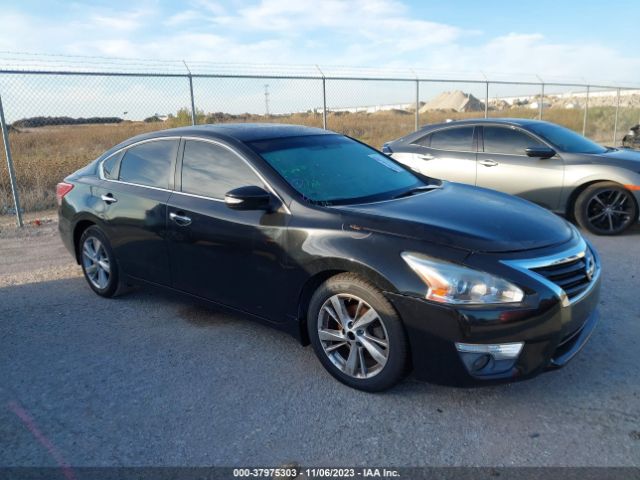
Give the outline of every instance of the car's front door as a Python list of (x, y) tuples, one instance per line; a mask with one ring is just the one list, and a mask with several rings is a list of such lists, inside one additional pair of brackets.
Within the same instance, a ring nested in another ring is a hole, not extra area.
[(225, 192), (239, 187), (253, 185), (264, 187), (264, 182), (242, 157), (228, 146), (212, 141), (185, 139), (181, 165), (177, 171), (176, 190), (169, 199), (168, 208), (170, 263), (174, 288), (274, 321), (284, 321), (285, 305), (278, 301), (285, 267), (286, 226), (289, 216), (275, 198), (273, 209), (244, 211), (229, 208), (224, 201)]
[(397, 160), (422, 174), (432, 177), (462, 183), (475, 184), (476, 178), (476, 143), (474, 126), (458, 126), (456, 127), (447, 127), (428, 134), (415, 141), (406, 152), (399, 152), (392, 155)]
[(168, 286), (170, 282), (168, 254), (166, 240), (166, 210), (172, 184), (179, 143), (179, 139), (156, 139), (139, 143), (105, 160), (101, 166), (103, 180), (100, 187), (96, 189), (97, 197), (95, 201), (120, 266), (125, 273), (137, 278)]
[(562, 191), (564, 168), (563, 160), (557, 155), (547, 159), (528, 157), (525, 152), (525, 148), (546, 146), (541, 141), (515, 126), (483, 126), (478, 154), (477, 179), (477, 185), (519, 196), (552, 210), (558, 210)]

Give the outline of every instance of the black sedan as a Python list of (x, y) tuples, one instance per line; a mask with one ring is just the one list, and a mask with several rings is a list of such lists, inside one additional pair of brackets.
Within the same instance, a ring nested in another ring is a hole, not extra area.
[(594, 249), (570, 223), (529, 202), (494, 191), (436, 180), (410, 171), (387, 156), (355, 140), (319, 129), (283, 125), (231, 124), (182, 128), (141, 135), (117, 145), (58, 185), (59, 229), (64, 243), (82, 266), (88, 285), (100, 296), (111, 297), (138, 283), (179, 291), (195, 300), (229, 308), (293, 334), (304, 344), (311, 343), (324, 367), (339, 380), (355, 388), (376, 392), (394, 385), (411, 368), (419, 378), (448, 383), (520, 379), (563, 365), (582, 348), (596, 325), (601, 266)]

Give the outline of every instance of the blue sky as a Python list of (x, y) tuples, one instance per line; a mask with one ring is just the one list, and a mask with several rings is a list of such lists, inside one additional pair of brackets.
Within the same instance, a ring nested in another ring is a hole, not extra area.
[(248, 63), (285, 64), (315, 64), (412, 68), (441, 72), (483, 72), (490, 77), (509, 76), (522, 78), (536, 74), (547, 80), (640, 83), (640, 58), (637, 45), (637, 29), (640, 7), (635, 1), (548, 1), (487, 1), (333, 0), (315, 1), (293, 0), (234, 0), (218, 1), (200, 0), (165, 2), (145, 0), (80, 2), (65, 1), (1, 0), (0, 51), (7, 51)]

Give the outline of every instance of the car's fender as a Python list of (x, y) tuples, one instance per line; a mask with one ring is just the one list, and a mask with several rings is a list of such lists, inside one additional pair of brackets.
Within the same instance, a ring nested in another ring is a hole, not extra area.
[(573, 203), (581, 191), (589, 185), (601, 181), (609, 181), (618, 183), (624, 186), (634, 186), (639, 188), (639, 189), (630, 189), (634, 195), (638, 203), (640, 203), (640, 174), (624, 168), (609, 165), (589, 164), (583, 165), (572, 165), (565, 170), (564, 186), (562, 196), (562, 205), (566, 205), (566, 210), (570, 211)]

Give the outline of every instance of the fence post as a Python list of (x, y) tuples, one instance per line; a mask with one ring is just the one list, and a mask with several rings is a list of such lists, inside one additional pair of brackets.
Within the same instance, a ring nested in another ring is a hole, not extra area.
[(615, 114), (614, 125), (613, 139), (613, 143), (612, 147), (616, 146), (617, 139), (616, 141), (617, 134), (618, 122), (620, 103), (620, 88), (618, 88), (617, 91), (617, 97)]
[(489, 94), (489, 83), (487, 80), (486, 84), (485, 99), (485, 101), (484, 118), (488, 118), (488, 114)]
[(590, 86), (587, 85), (584, 113), (583, 122), (583, 126), (582, 135), (586, 137), (586, 130), (588, 114), (588, 108), (589, 100)]
[(1, 95), (0, 97), (0, 124), (2, 131), (3, 140), (8, 167), (8, 171), (12, 192), (18, 227), (23, 227), (23, 222), (19, 199), (15, 174), (9, 141), (8, 130), (5, 119)]
[(323, 129), (327, 130), (327, 113), (326, 94), (326, 80), (323, 74), (322, 76), (322, 85), (323, 107)]
[(415, 131), (419, 131), (419, 111), (420, 107), (419, 96), (419, 81), (420, 80), (416, 79), (416, 100), (415, 109), (416, 107), (415, 116)]
[(542, 120), (543, 114), (544, 103), (545, 87), (544, 83), (541, 83), (541, 97), (539, 105), (539, 120)]
[(191, 109), (192, 125), (196, 125), (196, 117), (195, 104), (193, 90), (193, 83), (192, 76), (190, 73), (188, 77), (189, 79), (190, 96), (191, 104)]
[(192, 125), (196, 125), (196, 116), (194, 96), (193, 89), (193, 85), (192, 74), (186, 62), (183, 59), (183, 63), (188, 73), (187, 78), (188, 76), (190, 94), (191, 110)]

